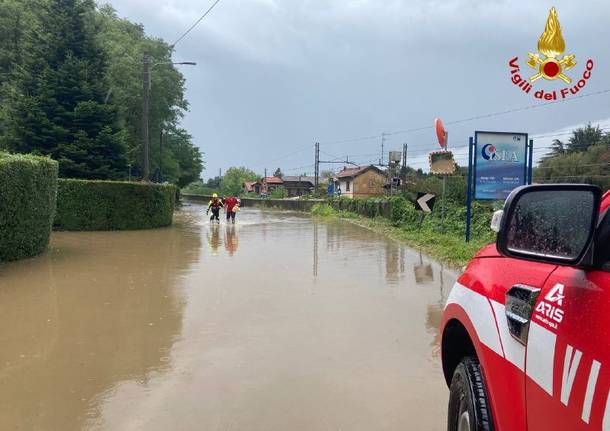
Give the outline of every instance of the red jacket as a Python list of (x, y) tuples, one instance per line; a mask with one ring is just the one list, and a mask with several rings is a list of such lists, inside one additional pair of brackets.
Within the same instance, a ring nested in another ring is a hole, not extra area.
[(237, 198), (234, 197), (230, 197), (225, 199), (225, 207), (227, 211), (232, 212), (233, 208), (238, 204), (238, 202)]

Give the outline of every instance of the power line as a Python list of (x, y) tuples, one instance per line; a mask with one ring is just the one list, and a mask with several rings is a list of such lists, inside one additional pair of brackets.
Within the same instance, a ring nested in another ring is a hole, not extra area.
[(334, 159), (340, 159), (343, 157), (341, 156), (337, 156), (333, 154), (331, 154), (322, 150), (320, 150), (320, 152), (328, 156), (333, 158)]
[[(565, 99), (538, 104), (534, 104), (512, 109), (474, 116), (447, 122), (445, 122), (445, 125), (454, 125), (477, 120), (495, 117), (518, 112), (535, 109), (561, 103), (578, 100), (589, 97), (610, 93), (610, 89), (606, 89), (595, 92), (588, 93)], [(374, 139), (379, 139), (382, 135), (382, 134), (375, 135), (328, 142), (320, 141), (326, 145), (333, 145)], [(433, 125), (389, 132), (385, 132), (386, 136), (411, 133), (425, 130), (434, 129)]]
[(297, 154), (308, 149), (311, 149), (311, 145), (306, 145), (308, 146), (302, 147), (292, 152), (283, 155), (273, 159), (265, 161), (261, 163), (256, 165), (252, 165), (253, 168), (262, 167), (263, 167), (267, 164), (269, 164), (286, 158)]
[(564, 169), (570, 171), (568, 170), (583, 168), (588, 167), (586, 168), (601, 166), (610, 166), (610, 162), (605, 162), (607, 163), (598, 163), (588, 164), (578, 165), (574, 165), (567, 167), (544, 166), (535, 167), (534, 169)]
[(173, 49), (182, 39), (183, 39), (204, 19), (221, 0), (216, 0), (194, 24), (190, 27), (169, 47)]
[(382, 134), (376, 134), (378, 135), (373, 135), (365, 137), (361, 137), (357, 138), (342, 140), (338, 141), (322, 142), (320, 143), (327, 145), (335, 145), (339, 144), (355, 142), (375, 139), (376, 140), (380, 138)]
[[(547, 106), (576, 100), (584, 98), (603, 94), (610, 93), (610, 89), (606, 89), (566, 99), (561, 99), (556, 101), (552, 101), (540, 104), (534, 104), (518, 108), (486, 114), (471, 117), (447, 122), (446, 125), (452, 125), (488, 118), (504, 115), (511, 113), (520, 112)], [(421, 130), (431, 129), (435, 126), (428, 126), (415, 129), (413, 129), (393, 132), (388, 134), (397, 134), (408, 133)]]
[(315, 167), (315, 164), (311, 164), (307, 165), (298, 167), (285, 169), (286, 172), (290, 172), (295, 171), (302, 169), (308, 168)]
[[(536, 135), (532, 135), (531, 137), (536, 139), (552, 137), (557, 137), (561, 136), (570, 135), (574, 133), (574, 130), (570, 131), (560, 132), (554, 134)], [(610, 127), (605, 127), (603, 128), (595, 128), (601, 131), (609, 131)]]

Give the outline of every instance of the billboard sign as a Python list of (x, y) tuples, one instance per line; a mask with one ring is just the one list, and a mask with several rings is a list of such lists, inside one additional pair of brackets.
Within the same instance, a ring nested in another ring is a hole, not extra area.
[(526, 184), (527, 174), (527, 153), (528, 135), (524, 133), (493, 132), (477, 131), (475, 135), (474, 178), (474, 198), (478, 200), (505, 200), (512, 190), (519, 186)]

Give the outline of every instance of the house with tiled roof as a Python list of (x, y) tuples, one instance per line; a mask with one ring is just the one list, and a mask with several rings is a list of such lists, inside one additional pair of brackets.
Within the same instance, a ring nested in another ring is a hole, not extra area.
[(386, 182), (385, 172), (373, 165), (345, 168), (336, 174), (336, 192), (340, 190), (341, 196), (353, 198), (364, 198), (384, 195), (384, 186)]
[(255, 187), (258, 183), (260, 189), (260, 183), (257, 181), (253, 181), (255, 182), (245, 182), (244, 185), (244, 192), (248, 194), (253, 193), (255, 193)]
[(283, 186), (284, 182), (282, 178), (273, 176), (271, 177), (263, 177), (260, 181), (261, 184), (260, 191), (261, 194), (268, 194), (275, 189)]

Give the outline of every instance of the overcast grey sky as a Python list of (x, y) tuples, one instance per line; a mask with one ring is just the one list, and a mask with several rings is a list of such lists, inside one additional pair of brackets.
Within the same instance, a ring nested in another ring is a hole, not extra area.
[[(589, 57), (596, 63), (591, 78), (581, 93), (590, 93), (610, 88), (610, 25), (610, 3), (606, 1), (561, 1), (441, 0), (222, 0), (207, 18), (175, 48), (175, 61), (194, 60), (199, 65), (182, 69), (187, 81), (187, 96), (192, 106), (183, 123), (205, 154), (206, 179), (231, 166), (244, 165), (259, 171), (281, 167), (288, 175), (313, 171), (313, 142), (321, 142), (322, 157), (347, 156), (362, 163), (379, 159), (380, 137), (337, 144), (332, 142), (431, 125), (437, 115), (446, 122), (540, 103), (511, 84), (508, 61), (518, 55), (523, 74), (528, 77), (533, 73), (524, 64), (528, 52), (534, 52), (551, 6), (556, 6), (566, 45), (566, 53), (574, 53), (579, 64), (567, 74), (576, 79), (582, 72)], [(463, 147), (474, 130), (495, 130), (547, 135), (589, 121), (610, 128), (610, 98), (610, 93), (497, 117), (461, 123), (447, 128), (450, 134), (450, 148)], [(212, 0), (167, 0), (153, 6), (151, 0), (111, 0), (120, 15), (143, 24), (148, 33), (172, 42), (212, 4)], [(432, 129), (388, 136), (386, 150), (401, 149), (403, 142), (408, 142), (414, 167), (425, 167), (425, 151), (438, 149)], [(551, 90), (565, 87), (560, 82), (540, 82), (536, 87)], [(538, 147), (547, 146), (552, 137), (536, 140)], [(460, 160), (466, 151), (455, 149)]]

